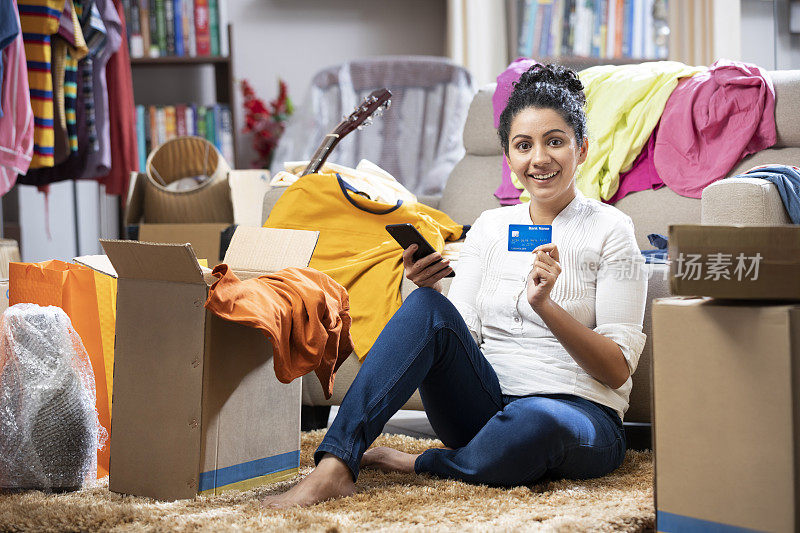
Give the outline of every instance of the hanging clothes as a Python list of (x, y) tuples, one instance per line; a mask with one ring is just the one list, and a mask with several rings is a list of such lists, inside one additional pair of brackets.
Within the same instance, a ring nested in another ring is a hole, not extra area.
[(88, 50), (72, 0), (66, 0), (65, 8), (61, 15), (59, 31), (53, 38), (51, 43), (52, 51), (52, 66), (54, 90), (54, 165), (62, 163), (74, 149), (72, 147), (67, 122), (69, 114), (74, 130), (74, 97), (70, 102), (71, 107), (68, 113), (67, 98), (67, 71), (68, 65), (75, 69), (78, 61), (87, 55)]
[[(85, 69), (77, 75), (76, 86), (79, 97), (76, 109), (76, 131), (78, 150), (70, 155), (63, 163), (54, 167), (31, 170), (25, 175), (18, 178), (18, 182), (31, 185), (44, 186), (54, 182), (70, 179), (91, 178), (97, 177), (100, 171), (107, 175), (110, 165), (110, 137), (107, 113), (108, 101), (105, 78), (105, 67), (108, 60), (121, 44), (121, 23), (112, 0), (97, 0), (93, 3), (107, 32), (103, 40), (105, 44), (93, 57), (89, 34), (97, 31), (97, 20), (92, 21), (91, 14), (86, 16), (86, 2), (75, 4), (90, 53), (81, 61), (80, 65), (91, 59), (92, 73), (90, 78), (92, 85), (88, 87)], [(90, 126), (93, 122), (98, 129), (97, 139), (99, 144), (106, 147), (106, 151), (94, 150)], [(86, 95), (92, 95), (92, 100), (87, 106)], [(95, 121), (90, 120), (92, 116), (97, 117)]]
[(463, 236), (465, 228), (440, 211), (419, 203), (407, 203), (399, 201), (393, 206), (363, 198), (342, 179), (334, 174), (311, 174), (301, 178), (286, 190), (271, 211), (264, 227), (312, 230), (321, 232), (309, 266), (328, 275), (346, 288), (350, 296), (355, 352), (359, 359), (364, 358), (380, 332), (402, 302), (400, 291), (403, 276), (402, 249), (384, 229), (387, 224), (412, 223), (437, 251), (441, 252), (445, 241), (457, 240)]
[(205, 307), (222, 319), (259, 329), (266, 335), (273, 348), (273, 363), (276, 377), (283, 383), (288, 383), (314, 370), (321, 384), (326, 398), (331, 398), (336, 371), (352, 352), (353, 348), (350, 332), (349, 298), (344, 288), (328, 276), (310, 268), (289, 268), (248, 280), (240, 280), (226, 264), (220, 264), (211, 273), (219, 279), (211, 285)]
[(18, 6), (27, 62), (31, 104), (34, 114), (34, 144), (31, 168), (52, 167), (54, 162), (53, 111), (53, 86), (51, 70), (51, 38), (58, 30), (60, 23), (60, 16), (65, 4), (64, 0), (18, 0)]
[(15, 3), (11, 0), (0, 0), (0, 119), (3, 115), (2, 96), (2, 91), (4, 71), (4, 63), (3, 56), (1, 52), (13, 42), (20, 32), (20, 26), (18, 20)]
[(704, 187), (723, 178), (746, 156), (774, 145), (777, 140), (774, 109), (775, 91), (768, 73), (756, 65), (721, 58), (706, 71), (681, 82), (669, 98), (661, 118), (661, 125), (654, 149), (654, 164), (659, 176), (667, 186), (682, 196), (700, 198)]
[[(6, 194), (14, 185), (18, 175), (26, 173), (32, 160), (34, 133), (34, 116), (30, 98), (25, 97), (29, 94), (27, 64), (22, 33), (18, 33), (17, 37), (2, 52), (4, 71), (0, 100), (5, 111), (0, 120), (0, 195)], [(17, 9), (16, 0), (12, 0), (13, 10), (12, 17), (19, 23), (20, 19)]]
[(108, 107), (111, 164), (107, 175), (97, 178), (106, 187), (106, 194), (119, 195), (126, 199), (131, 171), (139, 171), (139, 160), (137, 142), (135, 107), (132, 84), (132, 77), (124, 11), (122, 0), (114, 0), (114, 5), (120, 20), (120, 45), (116, 53), (111, 56), (106, 67), (108, 101), (114, 103)]

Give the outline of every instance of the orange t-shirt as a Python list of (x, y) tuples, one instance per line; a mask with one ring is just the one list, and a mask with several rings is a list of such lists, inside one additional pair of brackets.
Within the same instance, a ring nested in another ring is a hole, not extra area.
[(353, 349), (350, 331), (349, 298), (344, 288), (328, 276), (311, 268), (289, 268), (255, 278), (242, 281), (224, 264), (220, 264), (211, 272), (219, 279), (211, 286), (205, 307), (223, 319), (262, 330), (272, 344), (275, 375), (280, 382), (287, 383), (314, 370), (323, 388), (326, 398), (332, 395), (335, 373)]

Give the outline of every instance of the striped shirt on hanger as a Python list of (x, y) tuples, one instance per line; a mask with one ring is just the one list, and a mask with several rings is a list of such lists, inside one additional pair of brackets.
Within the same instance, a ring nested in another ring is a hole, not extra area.
[(51, 70), (51, 36), (58, 31), (60, 15), (66, 0), (19, 0), (18, 6), (27, 62), (31, 104), (34, 114), (34, 139), (33, 156), (30, 167), (35, 168), (53, 166), (54, 159), (53, 112), (53, 86)]

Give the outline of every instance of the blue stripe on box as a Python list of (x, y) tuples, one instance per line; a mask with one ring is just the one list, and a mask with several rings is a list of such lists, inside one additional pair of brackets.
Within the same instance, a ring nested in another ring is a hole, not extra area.
[(299, 450), (297, 450), (228, 467), (201, 473), (199, 479), (199, 492), (232, 484), (256, 477), (263, 476), (276, 472), (299, 467)]
[(661, 511), (657, 511), (656, 522), (658, 532), (715, 533), (748, 533), (758, 531), (752, 529), (724, 524)]

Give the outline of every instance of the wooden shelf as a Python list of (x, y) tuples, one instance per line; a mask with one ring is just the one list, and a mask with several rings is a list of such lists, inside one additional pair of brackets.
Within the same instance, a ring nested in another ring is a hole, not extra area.
[(228, 56), (199, 56), (195, 57), (183, 56), (169, 56), (167, 57), (156, 57), (152, 58), (148, 57), (131, 58), (131, 65), (144, 65), (151, 66), (156, 65), (173, 66), (188, 65), (186, 66), (230, 64), (231, 60)]
[(214, 70), (214, 82), (215, 102), (229, 105), (231, 114), (234, 160), (228, 162), (232, 167), (236, 168), (238, 156), (238, 138), (239, 134), (236, 113), (234, 106), (236, 87), (234, 76), (232, 25), (228, 24), (227, 33), (229, 56), (172, 56), (152, 58), (151, 57), (131, 58), (130, 62), (133, 70), (132, 75), (136, 76), (135, 67), (143, 67), (146, 71), (146, 67), (175, 67), (196, 68), (204, 66), (211, 66)]

